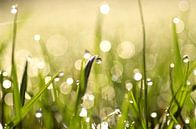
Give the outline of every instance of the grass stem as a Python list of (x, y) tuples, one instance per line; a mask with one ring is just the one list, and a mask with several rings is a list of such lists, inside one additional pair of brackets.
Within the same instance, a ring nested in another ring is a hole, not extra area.
[(143, 42), (142, 40), (143, 44), (143, 51), (142, 55), (143, 59), (142, 58), (143, 62), (143, 71), (144, 87), (144, 110), (145, 114), (146, 128), (148, 128), (148, 88), (146, 80), (147, 76), (146, 78), (146, 33), (144, 19), (142, 5), (141, 0), (138, 0), (139, 10), (140, 14), (140, 18), (142, 27), (142, 36), (143, 36), (142, 38)]

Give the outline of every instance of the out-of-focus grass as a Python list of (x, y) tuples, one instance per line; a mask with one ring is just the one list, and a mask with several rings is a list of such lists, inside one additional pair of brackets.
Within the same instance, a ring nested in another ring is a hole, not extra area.
[[(108, 128), (115, 128), (119, 129), (124, 128), (141, 128), (145, 129), (150, 128), (157, 128), (161, 129), (166, 128), (195, 128), (196, 119), (195, 114), (196, 107), (195, 106), (195, 60), (194, 56), (195, 52), (191, 53), (188, 51), (185, 52), (188, 56), (183, 56), (184, 53), (183, 48), (186, 43), (181, 43), (183, 40), (188, 41), (192, 44), (192, 40), (185, 36), (189, 31), (185, 30), (179, 33), (179, 24), (182, 19), (185, 26), (189, 23), (181, 17), (172, 19), (170, 31), (173, 33), (163, 33), (163, 37), (159, 38), (156, 42), (160, 43), (168, 41), (172, 42), (171, 46), (167, 44), (152, 46), (156, 37), (150, 37), (153, 30), (149, 30), (149, 26), (146, 26), (146, 33), (147, 38), (142, 45), (146, 45), (143, 50), (140, 40), (133, 38), (137, 44), (131, 43), (118, 32), (114, 32), (114, 36), (107, 36), (106, 30), (104, 30), (108, 16), (101, 13), (97, 15), (97, 22), (95, 23), (94, 40), (92, 44), (86, 47), (79, 45), (78, 49), (70, 49), (71, 44), (69, 42), (69, 48), (65, 47), (64, 57), (60, 48), (65, 46), (50, 46), (50, 43), (57, 43), (62, 41), (67, 45), (64, 35), (70, 32), (63, 31), (61, 34), (48, 39), (45, 37), (33, 37), (37, 41), (33, 43), (38, 46), (40, 50), (41, 60), (35, 60), (33, 54), (31, 58), (24, 54), (23, 65), (17, 64), (20, 57), (17, 56), (17, 48), (20, 44), (16, 41), (16, 36), (20, 38), (21, 36), (17, 27), (17, 12), (14, 16), (13, 36), (11, 64), (11, 72), (3, 70), (8, 69), (3, 62), (3, 57), (7, 55), (5, 48), (9, 48), (9, 46), (4, 47), (5, 43), (0, 46), (1, 72), (0, 80), (1, 84), (1, 123), (7, 128), (28, 128), (33, 124), (37, 128), (45, 128), (49, 129), (58, 128), (69, 128), (73, 129), (78, 128), (84, 129), (97, 128), (107, 129)], [(81, 54), (84, 51), (83, 47), (92, 50), (92, 53), (86, 51), (83, 57), (73, 53), (76, 51)], [(110, 44), (110, 48), (101, 46), (105, 43)], [(145, 19), (147, 14), (144, 9), (144, 16), (140, 15)], [(161, 33), (161, 30), (154, 29), (157, 33)], [(17, 76), (21, 76), (21, 83)], [(59, 69), (65, 72), (58, 73)], [(21, 68), (22, 66), (22, 73), (18, 72)], [(162, 47), (167, 49), (163, 52)], [(108, 7), (107, 3), (102, 5)], [(135, 18), (140, 17), (138, 13)], [(12, 86), (8, 83), (10, 79)], [(138, 38), (143, 37), (140, 34)], [(145, 37), (145, 29), (143, 35)]]

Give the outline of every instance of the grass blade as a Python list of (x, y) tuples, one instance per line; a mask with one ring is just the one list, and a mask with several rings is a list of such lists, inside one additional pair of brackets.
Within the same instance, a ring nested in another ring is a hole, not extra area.
[(11, 77), (13, 85), (13, 95), (14, 105), (14, 109), (16, 117), (19, 117), (20, 119), (21, 107), (20, 96), (18, 84), (17, 71), (15, 63), (15, 57), (14, 59), (15, 53), (15, 46), (16, 42), (17, 26), (17, 13), (18, 15), (17, 11), (14, 15), (13, 30), (12, 45), (11, 61)]
[(20, 90), (20, 95), (21, 105), (24, 106), (25, 100), (25, 93), (27, 88), (28, 78), (27, 72), (28, 66), (28, 62), (26, 61), (24, 72), (22, 78), (22, 80)]
[(143, 44), (142, 56), (143, 58), (143, 65), (142, 63), (143, 67), (143, 71), (144, 85), (144, 112), (146, 123), (146, 128), (148, 128), (148, 88), (147, 83), (146, 79), (147, 81), (146, 68), (146, 34), (145, 25), (144, 21), (143, 10), (141, 2), (141, 0), (138, 0), (139, 9), (141, 22), (142, 28), (142, 34), (143, 38), (142, 36)]
[(26, 115), (31, 109), (36, 101), (38, 101), (38, 100), (43, 93), (47, 90), (48, 86), (50, 86), (50, 85), (59, 74), (58, 72), (57, 74), (55, 74), (52, 78), (39, 92), (25, 105), (23, 107), (21, 111), (21, 117), (19, 118), (16, 116), (14, 117), (12, 121), (8, 123), (6, 129), (10, 129), (19, 123)]

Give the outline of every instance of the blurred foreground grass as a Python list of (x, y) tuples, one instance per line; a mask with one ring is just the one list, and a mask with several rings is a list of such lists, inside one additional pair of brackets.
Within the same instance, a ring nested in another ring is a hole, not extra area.
[[(80, 8), (74, 11), (77, 1), (65, 2), (59, 0), (54, 6), (54, 12), (45, 6), (41, 9), (22, 1), (18, 1), (19, 7), (13, 5), (7, 22), (4, 21), (0, 24), (2, 28), (0, 43), (1, 99), (1, 125), (8, 124), (6, 128), (29, 128), (33, 125), (37, 128), (55, 129), (68, 128), (74, 129), (79, 128), (103, 128), (101, 129), (114, 128), (120, 129), (127, 128), (142, 128), (147, 129), (146, 124), (151, 128), (167, 129), (196, 128), (196, 95), (195, 90), (196, 68), (196, 43), (194, 39), (195, 26), (192, 14), (195, 2), (184, 0), (169, 2), (142, 1), (144, 13), (144, 17), (147, 41), (145, 42), (146, 48), (144, 52), (142, 41), (142, 34), (138, 2), (123, 1), (120, 5), (118, 1), (107, 1), (111, 4), (88, 1), (80, 1), (77, 3), (89, 8), (86, 9)], [(146, 78), (144, 78), (143, 65), (143, 53), (146, 57)], [(157, 18), (152, 15), (152, 6), (160, 10), (155, 13), (162, 15)], [(10, 2), (2, 2), (2, 9), (8, 10)], [(29, 11), (28, 7), (36, 8), (38, 13), (27, 12)], [(63, 5), (66, 5), (68, 12), (62, 13), (63, 9)], [(45, 1), (41, 1), (38, 5), (44, 5)], [(167, 9), (166, 15), (161, 13)], [(42, 9), (45, 14), (39, 14)], [(169, 6), (163, 8), (161, 4)], [(85, 14), (92, 17), (86, 18)], [(176, 11), (176, 7), (179, 7), (179, 11)], [(90, 9), (96, 11), (91, 13)], [(146, 92), (145, 86), (148, 87)], [(134, 11), (138, 13), (130, 13)], [(175, 12), (178, 12), (177, 17)], [(145, 91), (147, 94), (147, 101)]]

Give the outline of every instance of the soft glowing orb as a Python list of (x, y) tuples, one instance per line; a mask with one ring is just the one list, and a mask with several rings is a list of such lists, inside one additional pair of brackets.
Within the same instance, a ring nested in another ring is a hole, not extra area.
[(104, 52), (109, 52), (111, 48), (111, 44), (110, 41), (106, 40), (102, 40), (104, 41), (101, 41), (100, 46), (101, 51)]
[(39, 34), (35, 34), (34, 37), (35, 42), (36, 41), (40, 41), (41, 38)]
[(82, 61), (83, 60), (80, 59), (76, 60), (74, 64), (75, 68), (75, 69), (80, 71), (81, 69), (81, 65)]
[(10, 80), (4, 80), (3, 83), (3, 87), (6, 89), (10, 88), (12, 84)]
[(109, 4), (105, 3), (100, 6), (100, 11), (101, 13), (106, 15), (107, 14), (109, 13), (110, 9)]
[(179, 9), (184, 12), (189, 10), (190, 6), (188, 1), (186, 0), (181, 0), (178, 5)]
[(67, 78), (66, 82), (68, 85), (72, 85), (74, 80), (72, 80), (74, 79), (70, 77), (68, 78)]
[(117, 46), (117, 52), (120, 58), (121, 57), (123, 59), (128, 59), (134, 56), (135, 54), (135, 47), (133, 43), (126, 41), (123, 42)]
[(134, 80), (139, 81), (142, 79), (142, 74), (140, 72), (136, 72), (134, 75)]
[(7, 105), (9, 106), (13, 106), (13, 93), (7, 93), (5, 96), (4, 100)]
[(152, 112), (150, 116), (153, 118), (156, 118), (157, 117), (157, 113), (156, 112)]

